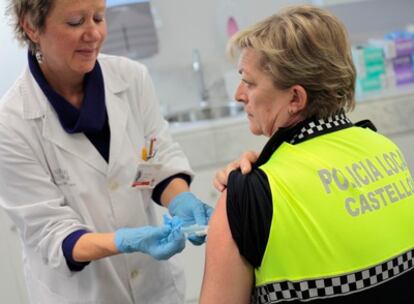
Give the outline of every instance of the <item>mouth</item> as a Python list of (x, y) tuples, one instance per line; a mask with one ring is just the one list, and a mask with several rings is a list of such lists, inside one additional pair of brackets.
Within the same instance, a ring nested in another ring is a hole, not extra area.
[(84, 55), (92, 55), (96, 53), (97, 49), (95, 48), (86, 48), (84, 49), (79, 49), (75, 51), (78, 53)]

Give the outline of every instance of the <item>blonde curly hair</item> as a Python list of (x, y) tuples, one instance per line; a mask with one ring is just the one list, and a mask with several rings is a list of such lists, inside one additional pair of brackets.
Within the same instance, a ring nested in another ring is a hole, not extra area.
[(342, 110), (349, 111), (355, 107), (355, 87), (356, 73), (352, 58), (351, 49), (348, 39), (348, 34), (343, 24), (327, 10), (309, 5), (301, 5), (288, 7), (279, 13), (265, 19), (250, 27), (235, 34), (229, 41), (228, 50), (230, 56), (234, 56), (237, 50), (249, 48), (259, 51), (261, 55), (261, 68), (270, 74), (276, 87), (286, 89), (294, 85), (300, 85), (306, 90), (308, 97), (308, 105), (304, 112), (305, 117), (326, 118)]

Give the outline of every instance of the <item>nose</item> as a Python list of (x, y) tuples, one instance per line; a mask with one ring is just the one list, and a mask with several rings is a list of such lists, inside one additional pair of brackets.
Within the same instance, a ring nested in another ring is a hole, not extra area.
[(101, 40), (105, 37), (106, 29), (107, 28), (102, 28), (102, 25), (94, 23), (91, 23), (85, 30), (84, 34), (83, 35), (83, 39), (88, 42), (95, 42)]
[(85, 32), (83, 36), (83, 39), (88, 42), (92, 42), (100, 40), (101, 36), (100, 31), (99, 31), (95, 28), (88, 28)]
[(242, 83), (241, 81), (237, 88), (234, 96), (235, 100), (242, 103), (246, 103), (247, 101), (246, 95), (244, 91), (243, 81)]

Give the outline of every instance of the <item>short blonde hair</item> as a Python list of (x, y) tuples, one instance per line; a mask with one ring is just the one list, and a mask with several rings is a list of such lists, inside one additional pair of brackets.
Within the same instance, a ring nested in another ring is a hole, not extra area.
[(34, 28), (41, 31), (45, 28), (46, 19), (55, 1), (56, 0), (9, 0), (8, 6), (6, 12), (10, 17), (16, 39), (23, 45), (27, 45), (33, 54), (36, 52), (37, 47), (35, 43), (27, 36), (21, 24), (22, 19), (27, 16), (29, 21)]
[(232, 57), (237, 49), (250, 48), (258, 51), (262, 54), (261, 67), (272, 76), (275, 86), (282, 89), (287, 89), (294, 85), (302, 85), (308, 94), (308, 105), (304, 113), (305, 117), (315, 116), (319, 118), (326, 118), (342, 110), (350, 111), (354, 108), (355, 102), (354, 98), (356, 73), (352, 58), (350, 45), (348, 41), (348, 35), (344, 26), (336, 17), (326, 10), (309, 5), (302, 5), (289, 7), (274, 15), (234, 35), (229, 42), (228, 51)]

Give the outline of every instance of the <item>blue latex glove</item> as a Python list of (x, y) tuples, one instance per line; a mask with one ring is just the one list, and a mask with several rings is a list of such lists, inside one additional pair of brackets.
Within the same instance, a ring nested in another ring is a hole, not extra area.
[[(183, 226), (187, 226), (195, 224), (203, 225), (207, 225), (213, 211), (213, 208), (200, 201), (195, 195), (190, 192), (182, 192), (173, 199), (169, 204), (168, 209), (171, 215), (179, 217), (183, 222)], [(205, 236), (197, 236), (193, 234), (188, 237), (189, 241), (196, 245), (202, 245), (205, 241)]]
[(181, 230), (182, 224), (178, 218), (173, 224), (167, 224), (160, 227), (148, 226), (133, 228), (120, 228), (115, 233), (115, 244), (119, 252), (124, 253), (140, 252), (148, 254), (158, 260), (164, 260), (169, 258), (175, 254), (181, 252), (185, 246), (185, 237)]

